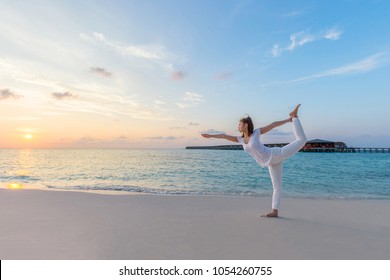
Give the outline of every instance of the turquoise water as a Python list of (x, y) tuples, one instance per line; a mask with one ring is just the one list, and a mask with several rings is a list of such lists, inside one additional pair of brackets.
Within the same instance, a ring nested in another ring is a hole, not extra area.
[[(173, 150), (91, 149), (52, 149), (32, 150), (2, 149), (0, 153), (0, 182), (3, 187), (10, 183), (38, 186), (47, 189), (90, 190), (145, 193), (187, 195), (220, 195), (271, 196), (272, 187), (267, 168), (261, 169), (250, 156), (242, 151), (192, 150), (177, 149)], [(299, 153), (284, 163), (283, 197), (358, 199), (390, 199), (390, 154), (370, 153), (342, 154), (338, 153)]]

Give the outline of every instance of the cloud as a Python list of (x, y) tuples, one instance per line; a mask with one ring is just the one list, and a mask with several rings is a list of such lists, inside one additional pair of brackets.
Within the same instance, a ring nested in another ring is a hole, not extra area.
[(52, 97), (58, 100), (69, 99), (76, 98), (76, 96), (68, 92), (61, 93), (57, 92), (53, 92), (52, 95)]
[(279, 46), (278, 44), (275, 44), (271, 50), (270, 53), (271, 51), (271, 56), (276, 57), (280, 56), (281, 54), (284, 50), (280, 47)]
[(327, 30), (325, 34), (324, 33), (323, 38), (330, 40), (338, 40), (340, 37), (342, 33), (341, 31), (334, 29), (330, 30)]
[(153, 106), (154, 108), (159, 109), (161, 108), (161, 106), (166, 104), (166, 102), (161, 100), (155, 100)]
[(16, 81), (49, 88), (53, 89), (58, 89), (63, 88), (63, 84), (58, 81), (52, 80), (42, 73), (42, 71), (37, 69), (31, 68), (30, 64), (22, 60), (16, 59), (0, 59), (0, 67), (3, 73), (7, 73), (7, 76)]
[(302, 11), (298, 11), (294, 10), (290, 12), (289, 12), (280, 16), (283, 18), (288, 18), (297, 17), (302, 15), (306, 13)]
[(173, 130), (179, 130), (188, 129), (185, 127), (181, 127), (177, 126), (175, 127), (171, 127), (168, 129)]
[(165, 140), (170, 141), (178, 139), (177, 137), (171, 136), (164, 137), (162, 136), (156, 136), (154, 137), (146, 137), (146, 139), (153, 140)]
[(119, 103), (112, 95), (110, 99), (101, 97), (102, 96), (96, 96), (94, 102), (84, 100), (80, 100), (77, 102), (56, 102), (55, 107), (56, 111), (74, 112), (78, 112), (102, 115), (111, 118), (118, 118), (118, 115), (127, 116), (136, 119), (153, 120), (160, 121), (173, 120), (173, 117), (163, 112), (159, 112), (159, 110), (153, 110), (147, 107), (141, 105), (137, 103), (130, 99), (121, 98)]
[(144, 45), (136, 45), (115, 41), (110, 40), (106, 38), (104, 34), (96, 32), (94, 32), (92, 36), (82, 33), (80, 34), (80, 38), (87, 41), (99, 43), (105, 45), (119, 54), (127, 56), (136, 57), (149, 60), (162, 60), (167, 58), (168, 56), (164, 49), (164, 46), (156, 44)]
[(186, 79), (184, 78), (188, 75), (185, 72), (181, 71), (173, 71), (171, 74), (171, 79), (173, 80), (177, 80), (175, 81)]
[(179, 108), (184, 109), (194, 107), (204, 102), (205, 101), (203, 95), (195, 93), (190, 92), (186, 92), (182, 98), (181, 98), (183, 102), (176, 103), (176, 104)]
[(383, 59), (384, 53), (378, 53), (364, 59), (341, 67), (335, 68), (314, 74), (289, 81), (286, 83), (294, 83), (299, 82), (316, 79), (331, 76), (336, 76), (348, 74), (361, 73), (368, 72), (376, 68), (380, 67), (383, 63)]
[(274, 44), (270, 52), (272, 57), (276, 57), (281, 56), (283, 52), (289, 51), (291, 52), (300, 47), (306, 44), (316, 41), (325, 39), (334, 41), (340, 39), (342, 34), (342, 31), (336, 28), (332, 28), (334, 29), (330, 29), (323, 31), (321, 31), (315, 34), (311, 34), (307, 32), (303, 31), (298, 32), (290, 35), (290, 42), (286, 47), (282, 47), (278, 44)]
[(207, 134), (226, 134), (226, 132), (214, 129), (207, 129), (209, 130), (204, 130), (199, 133), (203, 133), (202, 134), (204, 133)]
[(86, 136), (82, 137), (76, 142), (83, 143), (99, 142), (103, 141), (102, 140), (102, 139), (92, 137), (88, 135)]
[(191, 122), (190, 121), (189, 126), (197, 126), (200, 124), (198, 123)]
[(113, 144), (125, 144), (129, 143), (131, 139), (128, 137), (124, 135), (121, 135), (117, 137), (114, 137), (105, 141), (106, 143)]
[(164, 51), (164, 47), (161, 45), (148, 45), (140, 46), (132, 45), (129, 45), (125, 46), (114, 46), (119, 52), (125, 55), (128, 55), (142, 58), (152, 60), (160, 60), (165, 59), (166, 55)]
[(274, 129), (267, 133), (268, 136), (289, 136), (293, 134), (293, 132), (286, 132), (276, 129)]
[(105, 42), (106, 40), (103, 34), (101, 33), (94, 32), (93, 34), (95, 39), (98, 41)]
[(371, 71), (384, 65), (387, 61), (384, 53), (377, 53), (359, 61), (339, 67), (327, 70), (317, 73), (298, 78), (291, 80), (278, 82), (267, 84), (262, 86), (265, 87), (275, 85), (290, 84), (308, 81), (332, 76), (338, 76), (352, 74), (363, 73)]
[(102, 46), (120, 56), (131, 59), (136, 66), (149, 69), (155, 66), (162, 68), (173, 80), (180, 80), (186, 78), (186, 73), (182, 71), (178, 71), (173, 69), (172, 65), (177, 63), (181, 64), (185, 63), (188, 59), (181, 57), (166, 50), (165, 46), (161, 44), (155, 43), (139, 45), (126, 42), (116, 41), (108, 38), (102, 33), (95, 32), (90, 35), (82, 33), (80, 34), (80, 38), (85, 41)]
[(290, 43), (286, 50), (292, 51), (296, 48), (303, 46), (303, 45), (316, 40), (315, 36), (308, 34), (307, 35), (304, 31), (296, 33), (290, 35)]
[(18, 99), (23, 97), (24, 96), (18, 95), (12, 92), (8, 89), (3, 89), (1, 90), (0, 91), (0, 100), (13, 99)]
[(224, 73), (220, 73), (214, 76), (215, 81), (216, 80), (220, 80), (220, 81), (224, 80), (228, 80), (232, 78), (233, 73), (231, 72), (228, 72)]
[(153, 102), (157, 105), (163, 105), (167, 103), (167, 102), (160, 100), (156, 100)]
[(105, 147), (126, 147), (126, 146), (131, 144), (131, 139), (125, 135), (121, 135), (117, 137), (100, 138), (91, 136), (90, 135), (86, 135), (77, 139), (67, 138), (63, 138), (59, 139), (63, 148), (65, 145), (69, 147), (100, 147), (98, 148)]
[(112, 77), (113, 75), (114, 74), (105, 69), (100, 67), (91, 67), (90, 70), (90, 72), (95, 73), (103, 77)]

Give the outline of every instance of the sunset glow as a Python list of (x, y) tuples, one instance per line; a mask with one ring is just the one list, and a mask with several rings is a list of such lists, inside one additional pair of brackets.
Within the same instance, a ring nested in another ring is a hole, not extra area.
[[(227, 144), (225, 140), (215, 139), (211, 142), (201, 137), (199, 133), (222, 133), (238, 135), (237, 121), (246, 114), (250, 114), (257, 128), (287, 117), (289, 112), (297, 103), (302, 103), (300, 116), (309, 140), (317, 138), (345, 142), (351, 146), (390, 147), (390, 134), (387, 121), (390, 117), (390, 100), (388, 80), (390, 73), (390, 23), (385, 12), (390, 9), (390, 1), (288, 1), (283, 5), (276, 1), (124, 1), (56, 1), (32, 0), (28, 1), (0, 1), (0, 35), (0, 125), (1, 129), (0, 148), (182, 148), (186, 146)], [(264, 143), (286, 143), (293, 139), (290, 126), (283, 126), (264, 136)]]
[(7, 185), (8, 189), (15, 189), (13, 190), (19, 189), (23, 189), (23, 185), (18, 183), (10, 183)]

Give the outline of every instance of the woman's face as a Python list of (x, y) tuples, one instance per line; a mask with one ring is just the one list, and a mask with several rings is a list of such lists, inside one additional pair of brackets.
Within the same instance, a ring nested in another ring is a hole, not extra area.
[(238, 130), (241, 134), (242, 133), (244, 132), (247, 125), (248, 124), (244, 124), (241, 120), (238, 125)]

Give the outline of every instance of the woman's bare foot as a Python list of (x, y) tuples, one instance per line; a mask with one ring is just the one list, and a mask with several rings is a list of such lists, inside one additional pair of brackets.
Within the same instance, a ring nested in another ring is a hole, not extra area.
[(277, 218), (278, 216), (278, 210), (276, 209), (272, 209), (272, 211), (268, 213), (261, 216), (262, 217), (266, 217)]
[(290, 112), (289, 116), (292, 118), (297, 118), (298, 116), (298, 110), (301, 105), (302, 104), (298, 104), (294, 109), (292, 112)]

